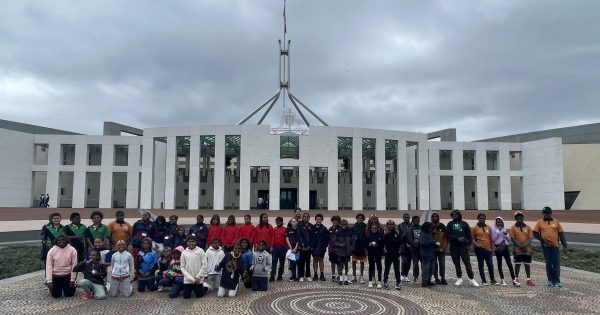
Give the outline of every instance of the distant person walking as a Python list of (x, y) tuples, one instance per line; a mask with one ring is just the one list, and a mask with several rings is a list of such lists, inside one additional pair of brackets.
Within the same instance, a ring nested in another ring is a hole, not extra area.
[(41, 194), (39, 200), (39, 206), (40, 208), (45, 207), (45, 195), (43, 194)]
[(50, 195), (48, 194), (47, 193), (44, 199), (44, 207), (48, 208), (49, 207)]

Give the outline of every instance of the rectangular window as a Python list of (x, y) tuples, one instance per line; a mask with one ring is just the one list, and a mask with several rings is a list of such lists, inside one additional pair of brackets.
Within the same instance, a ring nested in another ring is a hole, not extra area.
[(47, 144), (34, 144), (34, 165), (48, 165), (48, 151), (49, 145)]
[(102, 152), (102, 145), (100, 144), (88, 144), (87, 147), (88, 152), (87, 153), (88, 161), (87, 161), (89, 166), (100, 166), (101, 164)]
[(74, 165), (75, 159), (75, 144), (62, 144), (61, 147), (61, 165)]
[(439, 156), (440, 170), (452, 170), (452, 150), (440, 150), (439, 152)]
[(114, 166), (127, 166), (128, 164), (128, 145), (115, 145), (114, 148)]

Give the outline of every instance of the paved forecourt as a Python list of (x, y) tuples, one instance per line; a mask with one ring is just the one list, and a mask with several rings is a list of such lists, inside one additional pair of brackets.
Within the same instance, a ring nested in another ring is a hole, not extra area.
[[(271, 282), (267, 292), (254, 292), (241, 287), (236, 298), (218, 298), (214, 291), (200, 299), (169, 299), (166, 292), (141, 293), (135, 292), (131, 298), (109, 298), (101, 301), (83, 300), (80, 288), (72, 298), (51, 299), (43, 283), (43, 272), (38, 272), (25, 277), (0, 280), (0, 305), (6, 314), (134, 314), (182, 314), (186, 313), (221, 314), (305, 314), (309, 315), (358, 314), (587, 314), (600, 313), (597, 302), (600, 298), (600, 274), (579, 271), (563, 268), (561, 278), (564, 288), (545, 287), (545, 267), (538, 263), (532, 265), (533, 277), (538, 285), (534, 287), (495, 286), (483, 287), (473, 287), (465, 283), (459, 287), (454, 286), (455, 274), (451, 262), (447, 258), (447, 274), (450, 285), (421, 288), (419, 283), (403, 283), (400, 291), (395, 290), (371, 289), (364, 285), (352, 284), (344, 287), (332, 282)], [(473, 266), (477, 275), (476, 263), (473, 258)], [(331, 279), (329, 271), (326, 271), (327, 279)], [(392, 271), (390, 279), (394, 279)]]

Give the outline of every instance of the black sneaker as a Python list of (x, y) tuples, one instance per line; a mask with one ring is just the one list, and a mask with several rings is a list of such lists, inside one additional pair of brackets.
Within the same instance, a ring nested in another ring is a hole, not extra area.
[(435, 279), (435, 284), (440, 285), (442, 283), (439, 279)]
[(279, 275), (276, 280), (278, 281), (282, 281), (282, 275)]
[(447, 279), (442, 279), (441, 282), (442, 285), (448, 285), (448, 284), (446, 280)]
[(313, 281), (318, 281), (319, 279), (316, 273), (315, 273), (313, 277)]
[(275, 280), (274, 276), (272, 276), (269, 278), (269, 282), (274, 282)]
[(322, 272), (319, 278), (320, 281), (327, 281), (323, 273)]

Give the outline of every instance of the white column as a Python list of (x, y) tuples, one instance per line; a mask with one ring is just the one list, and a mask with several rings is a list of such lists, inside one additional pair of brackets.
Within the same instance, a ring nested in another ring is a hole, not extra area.
[(429, 172), (428, 153), (427, 142), (419, 142), (418, 149), (418, 161), (419, 195), (419, 210), (429, 210), (430, 206), (429, 179)]
[(215, 153), (214, 188), (214, 210), (224, 210), (224, 193), (225, 159), (225, 136), (221, 130), (217, 130), (215, 137)]
[(141, 196), (140, 204), (140, 208), (144, 209), (148, 209), (152, 208), (153, 182), (153, 172), (154, 150), (154, 141), (153, 137), (149, 136), (144, 136), (142, 141), (143, 145), (142, 168)]
[(353, 210), (363, 210), (363, 204), (362, 167), (362, 137), (353, 137), (352, 150), (352, 196), (353, 204), (352, 206)]
[(101, 172), (100, 182), (99, 203), (99, 208), (112, 208), (112, 173), (114, 161), (114, 146), (111, 142), (111, 144), (103, 144), (102, 147)]
[(85, 188), (87, 157), (87, 143), (86, 138), (82, 137), (76, 141), (75, 154), (74, 176), (73, 183), (73, 189), (72, 208), (85, 208), (85, 196), (86, 192)]
[(59, 182), (60, 154), (61, 146), (60, 142), (56, 141), (49, 141), (48, 154), (47, 176), (46, 185), (46, 193), (50, 195), (50, 200), (49, 204), (51, 208), (56, 208), (58, 204), (59, 196)]
[(385, 153), (385, 138), (377, 138), (376, 141), (375, 164), (376, 168), (376, 210), (386, 210), (386, 186)]
[(440, 170), (439, 153), (439, 149), (435, 148), (430, 148), (428, 151), (429, 156), (430, 184), (430, 209), (441, 209), (441, 204), (440, 181)]
[(399, 140), (398, 143), (397, 157), (398, 171), (398, 208), (401, 210), (408, 210), (408, 184), (407, 180), (408, 174), (407, 156), (406, 141), (403, 140)]
[(499, 151), (498, 162), (500, 174), (500, 206), (502, 210), (512, 210), (512, 196), (510, 174), (510, 151), (507, 149), (503, 149)]
[(456, 149), (452, 151), (452, 160), (453, 180), (454, 208), (457, 209), (462, 210), (465, 208), (464, 189), (464, 176), (463, 155), (463, 151)]
[(298, 198), (298, 205), (301, 209), (308, 210), (309, 208), (309, 189), (310, 191), (309, 184), (309, 169), (308, 165), (302, 165), (302, 163), (299, 167)]
[[(247, 158), (240, 157), (241, 162), (240, 167), (240, 210), (250, 210), (250, 199), (251, 195), (250, 186), (251, 186), (250, 181), (250, 163)], [(243, 147), (241, 152), (244, 152)]]
[(200, 135), (194, 135), (190, 137), (190, 161), (189, 186), (188, 201), (189, 205), (189, 209), (199, 209), (199, 196), (200, 156)]
[(270, 169), (269, 188), (269, 210), (279, 210), (280, 204), (280, 192), (281, 168), (278, 160), (273, 160), (271, 164), (269, 165)]
[(139, 180), (139, 172), (140, 168), (139, 164), (140, 156), (140, 146), (138, 145), (130, 144), (128, 147), (128, 156), (127, 179), (126, 204), (125, 205), (126, 208), (139, 208), (138, 200)]
[(166, 171), (165, 176), (165, 198), (164, 209), (175, 209), (175, 187), (177, 164), (177, 159), (176, 136), (168, 136), (167, 139)]
[(477, 208), (480, 210), (489, 210), (488, 195), (487, 168), (487, 161), (486, 150), (478, 149), (476, 150), (475, 159), (476, 159), (475, 164), (477, 176), (476, 194), (477, 198)]
[(329, 157), (328, 162), (328, 210), (338, 210), (338, 202), (339, 204), (338, 195), (338, 191), (339, 187), (338, 180), (338, 142), (338, 137), (330, 137), (328, 141), (330, 142), (330, 147), (335, 148)]

